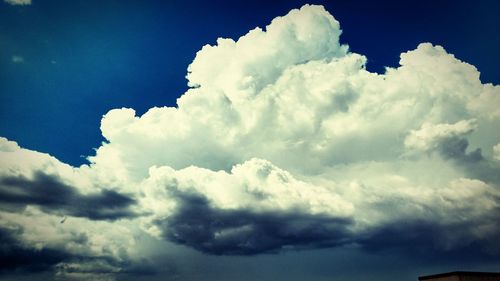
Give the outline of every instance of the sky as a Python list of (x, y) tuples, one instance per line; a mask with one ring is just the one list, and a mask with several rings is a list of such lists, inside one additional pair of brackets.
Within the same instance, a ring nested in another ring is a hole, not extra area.
[(500, 271), (500, 117), (499, 30), (498, 4), (494, 1), (380, 1), (246, 1), (115, 1), (3, 0), (0, 4), (0, 280), (336, 280), (417, 280), (417, 276), (457, 270)]

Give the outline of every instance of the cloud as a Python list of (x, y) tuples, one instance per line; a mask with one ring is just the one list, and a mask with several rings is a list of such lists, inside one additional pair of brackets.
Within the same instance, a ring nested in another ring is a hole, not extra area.
[(140, 215), (136, 210), (135, 204), (136, 200), (109, 188), (102, 188), (79, 170), (62, 163), (49, 155), (20, 148), (16, 143), (0, 137), (0, 244), (10, 245), (0, 248), (0, 257), (8, 261), (2, 271), (33, 272), (49, 270), (64, 275), (80, 275), (97, 277), (118, 272), (138, 266), (142, 262), (133, 257), (135, 239), (133, 219)]
[(474, 131), (477, 126), (474, 119), (469, 120), (462, 120), (454, 124), (430, 124), (424, 123), (420, 129), (411, 131), (405, 140), (405, 146), (409, 148), (426, 152), (437, 151), (441, 153), (444, 158), (455, 159), (466, 162), (476, 162), (483, 159), (480, 148), (468, 153), (466, 151), (470, 143), (463, 137)]
[(500, 143), (496, 144), (493, 148), (493, 156), (495, 160), (500, 160)]
[[(292, 10), (284, 17), (277, 17), (266, 27), (265, 31), (260, 28), (256, 28), (236, 41), (229, 39), (218, 38), (216, 46), (206, 45), (198, 52), (193, 62), (189, 65), (187, 77), (189, 85), (193, 87), (206, 87), (212, 90), (222, 90), (230, 100), (244, 98), (252, 93), (260, 92), (265, 86), (275, 83), (285, 70), (293, 65), (302, 64), (315, 60), (329, 59), (344, 56), (348, 46), (339, 44), (339, 37), (341, 33), (338, 22), (332, 16), (327, 16), (322, 8), (310, 6), (305, 6), (298, 10)], [(224, 61), (224, 64), (214, 64), (215, 61)]]
[(32, 1), (30, 0), (5, 0), (3, 1), (11, 5), (31, 5)]
[[(22, 244), (16, 237), (22, 235), (22, 230), (18, 229), (12, 229), (0, 228), (0, 245), (3, 249), (0, 253), (0, 273), (4, 272), (15, 271), (18, 273), (32, 273), (50, 270), (56, 270), (63, 279), (80, 280), (114, 280), (111, 274), (120, 272), (120, 263), (113, 259), (108, 257), (90, 257), (82, 255), (76, 255), (60, 249), (43, 248), (39, 249)], [(86, 237), (82, 236), (79, 240), (70, 241), (84, 244), (86, 241)]]
[(19, 230), (0, 229), (0, 245), (2, 250), (0, 253), (0, 272), (9, 270), (38, 271), (43, 271), (48, 269), (58, 263), (69, 257), (64, 252), (48, 249), (43, 249), (39, 250), (27, 248), (20, 244), (15, 237), (15, 236), (19, 235)]
[[(356, 247), (370, 251), (396, 250), (409, 255), (445, 256), (473, 248), (477, 250), (476, 259), (499, 259), (500, 251), (496, 239), (499, 235), (500, 180), (497, 148), (500, 141), (498, 109), (492, 105), (500, 97), (500, 86), (481, 83), (478, 69), (448, 54), (443, 47), (425, 43), (401, 55), (400, 66), (387, 69), (383, 75), (365, 70), (366, 57), (349, 51), (348, 46), (339, 43), (340, 25), (323, 7), (306, 5), (274, 20), (267, 27), (254, 29), (237, 40), (219, 38), (215, 46), (203, 46), (188, 69), (189, 90), (179, 98), (177, 107), (152, 108), (140, 117), (130, 108), (113, 109), (103, 116), (100, 129), (106, 140), (89, 159), (89, 165), (71, 167), (46, 154), (21, 148), (14, 142), (0, 138), (0, 176), (6, 200), (0, 202), (3, 228), (25, 230), (15, 235), (18, 242), (33, 248), (49, 249), (97, 259), (86, 264), (99, 264), (101, 260), (112, 259), (115, 270), (124, 270), (142, 258), (141, 245), (134, 235), (149, 235), (214, 255), (250, 255), (311, 248)], [(35, 218), (57, 226), (56, 231), (34, 222)], [(66, 268), (78, 268), (73, 260), (65, 258)], [(79, 235), (86, 236), (85, 242), (77, 243)], [(68, 217), (60, 224), (62, 214)]]
[(452, 138), (460, 137), (469, 134), (475, 130), (477, 126), (474, 119), (471, 120), (462, 120), (454, 124), (438, 124), (436, 125), (424, 123), (419, 130), (414, 130), (409, 134), (405, 140), (405, 144), (407, 147), (414, 148), (419, 150), (428, 151), (436, 148), (437, 145), (444, 140)]
[(178, 243), (185, 244), (204, 252), (215, 254), (232, 254), (247, 255), (265, 252), (274, 252), (282, 248), (310, 248), (332, 246), (344, 243), (349, 231), (347, 227), (351, 224), (352, 205), (326, 189), (295, 180), (290, 174), (281, 170), (264, 160), (254, 159), (232, 168), (231, 174), (192, 167), (177, 171), (165, 167), (157, 170), (152, 170), (145, 189), (144, 206), (149, 206), (154, 215), (149, 224), (151, 233)]
[[(401, 193), (390, 196), (382, 203), (386, 206), (375, 206), (368, 208), (376, 212), (392, 210), (396, 210), (404, 213), (371, 228), (362, 237), (360, 244), (368, 249), (393, 250), (405, 251), (414, 256), (424, 257), (430, 253), (434, 256), (444, 256), (450, 258), (461, 252), (465, 253), (474, 248), (474, 254), (493, 257), (498, 255), (499, 248), (492, 240), (499, 230), (498, 219), (498, 189), (488, 185), (478, 180), (462, 179), (451, 181), (447, 187), (428, 189), (420, 187), (421, 190), (413, 190), (412, 195), (401, 197)], [(397, 206), (400, 200), (406, 201), (403, 206)], [(477, 204), (483, 206), (478, 209)], [(414, 214), (407, 213), (410, 211), (415, 212)]]
[(83, 217), (94, 220), (114, 220), (127, 217), (134, 217), (138, 215), (132, 209), (135, 203), (135, 199), (108, 188), (101, 188), (97, 186), (91, 186), (91, 190), (86, 190), (82, 185), (82, 177), (75, 174), (72, 168), (63, 165), (50, 156), (22, 149), (15, 143), (2, 138), (0, 142), (0, 153), (2, 157), (0, 164), (3, 169), (0, 173), (0, 208), (10, 211), (23, 209), (29, 206), (37, 206), (48, 213), (53, 213), (62, 216), (68, 215), (78, 217)]
[[(464, 229), (471, 228), (471, 225), (458, 223), (444, 226), (424, 220), (401, 220), (374, 230), (367, 238), (361, 238), (358, 242), (365, 251), (372, 252), (395, 253), (401, 256), (401, 254), (417, 259), (434, 262), (445, 261), (457, 262), (464, 261), (498, 260), (498, 248), (491, 251), (483, 243), (477, 243), (478, 240), (470, 239), (470, 234), (464, 233)], [(498, 220), (498, 217), (496, 217), (491, 220)], [(493, 245), (494, 241), (489, 241)]]
[(136, 215), (129, 208), (135, 200), (111, 190), (104, 190), (99, 193), (90, 195), (82, 195), (73, 187), (61, 183), (60, 180), (51, 176), (39, 172), (35, 174), (33, 179), (28, 179), (21, 176), (17, 177), (0, 177), (0, 201), (3, 206), (11, 206), (16, 207), (30, 205), (39, 205), (44, 210), (50, 212), (54, 211), (62, 215), (68, 215), (80, 217), (86, 217), (90, 219), (116, 219), (124, 217), (132, 217)]
[[(61, 224), (61, 217), (48, 214), (35, 207), (30, 206), (21, 211), (15, 212), (0, 212), (0, 221), (1, 243), (9, 246), (1, 247), (0, 256), (9, 262), (3, 263), (2, 271), (33, 272), (50, 270), (54, 272), (65, 273), (67, 266), (77, 262), (86, 272), (102, 273), (111, 273), (120, 271), (123, 266), (134, 261), (129, 257), (127, 248), (133, 245), (133, 237), (129, 228), (118, 223), (100, 222), (74, 217), (69, 218)], [(71, 272), (80, 272), (75, 267)]]
[[(393, 233), (394, 227), (401, 221), (414, 222), (415, 226), (424, 225), (418, 236), (432, 242), (426, 246), (437, 252), (445, 252), (461, 248), (472, 242), (487, 240), (479, 245), (486, 250), (500, 229), (496, 227), (499, 191), (479, 180), (461, 179), (451, 182), (446, 187), (424, 186), (407, 186), (413, 184), (401, 178), (384, 182), (391, 185), (391, 191), (375, 186), (357, 186), (352, 184), (346, 194), (340, 194), (345, 187), (326, 186), (316, 186), (294, 179), (291, 175), (263, 160), (253, 159), (233, 168), (230, 174), (222, 171), (217, 172), (191, 167), (177, 171), (170, 168), (153, 169), (145, 185), (144, 206), (148, 206), (154, 215), (146, 226), (150, 233), (210, 254), (246, 255), (290, 249), (319, 248), (358, 244), (366, 248), (378, 242), (380, 232)], [(403, 227), (395, 237), (384, 236), (392, 241), (406, 241), (415, 238), (416, 233), (412, 231), (405, 232)], [(404, 248), (420, 247), (408, 243)], [(433, 232), (423, 232), (428, 226)]]
[(11, 61), (16, 64), (19, 64), (24, 63), (24, 57), (16, 55), (14, 55), (13, 57), (12, 55)]

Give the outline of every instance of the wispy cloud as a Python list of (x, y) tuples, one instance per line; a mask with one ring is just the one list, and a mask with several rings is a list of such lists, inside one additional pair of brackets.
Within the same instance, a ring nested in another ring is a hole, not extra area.
[(24, 63), (24, 57), (17, 55), (15, 55), (11, 57), (11, 61), (14, 63), (18, 64), (19, 63)]
[(31, 5), (32, 1), (30, 0), (5, 0), (3, 1), (11, 5)]

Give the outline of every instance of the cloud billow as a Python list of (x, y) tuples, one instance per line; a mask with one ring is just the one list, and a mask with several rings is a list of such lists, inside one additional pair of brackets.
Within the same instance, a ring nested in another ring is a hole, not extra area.
[[(500, 104), (500, 87), (480, 82), (478, 69), (448, 54), (443, 47), (424, 43), (400, 56), (400, 66), (387, 69), (383, 75), (365, 70), (366, 57), (349, 51), (348, 46), (339, 43), (340, 25), (323, 7), (306, 5), (274, 20), (265, 28), (256, 28), (237, 40), (219, 38), (216, 45), (202, 47), (187, 70), (189, 90), (177, 100), (178, 107), (152, 108), (139, 117), (132, 108), (113, 109), (102, 117), (101, 130), (106, 140), (89, 159), (90, 163), (77, 168), (67, 165), (48, 155), (24, 149), (5, 139), (0, 139), (1, 195), (0, 206), (5, 228), (14, 225), (27, 228), (16, 239), (29, 246), (39, 244), (34, 234), (46, 231), (30, 223), (37, 215), (50, 222), (59, 221), (62, 213), (75, 225), (60, 224), (64, 229), (56, 234), (63, 240), (74, 238), (76, 224), (85, 225), (88, 239), (81, 247), (62, 246), (51, 239), (41, 244), (72, 254), (114, 257), (118, 261), (134, 260), (141, 245), (130, 236), (139, 228), (153, 237), (184, 245), (205, 253), (220, 255), (249, 255), (279, 252), (283, 250), (355, 246), (370, 251), (398, 250), (410, 255), (442, 255), (476, 248), (478, 258), (499, 259), (500, 248), (495, 239), (500, 235), (498, 212), (500, 201), (499, 123), (500, 111), (492, 104)], [(102, 245), (101, 237), (119, 239), (112, 245)], [(95, 225), (107, 230), (100, 234)], [(57, 193), (48, 195), (50, 188)]]
[[(144, 206), (154, 206), (149, 210), (153, 214), (148, 231), (175, 242), (187, 245), (206, 253), (221, 255), (248, 255), (278, 251), (285, 248), (294, 249), (331, 247), (348, 243), (351, 235), (349, 228), (353, 223), (349, 215), (352, 206), (320, 187), (312, 186), (295, 179), (289, 174), (265, 161), (254, 159), (233, 169), (230, 174), (224, 172), (214, 173), (210, 171), (193, 167), (178, 171), (163, 168), (153, 172), (152, 176), (145, 185), (148, 190), (143, 198)], [(155, 205), (154, 201), (165, 201), (171, 204)], [(194, 172), (198, 175), (197, 179), (190, 177)], [(223, 193), (226, 188), (232, 188), (229, 192)], [(275, 186), (274, 190), (267, 189), (268, 186)]]

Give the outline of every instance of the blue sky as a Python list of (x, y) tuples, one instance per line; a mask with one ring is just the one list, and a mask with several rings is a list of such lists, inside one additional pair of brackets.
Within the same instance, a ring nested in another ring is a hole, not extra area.
[(496, 1), (280, 1), (121, 1), (7, 0), (0, 2), (0, 280), (289, 280), (294, 281), (417, 280), (417, 276), (457, 270), (500, 271), (500, 138), (499, 5)]

